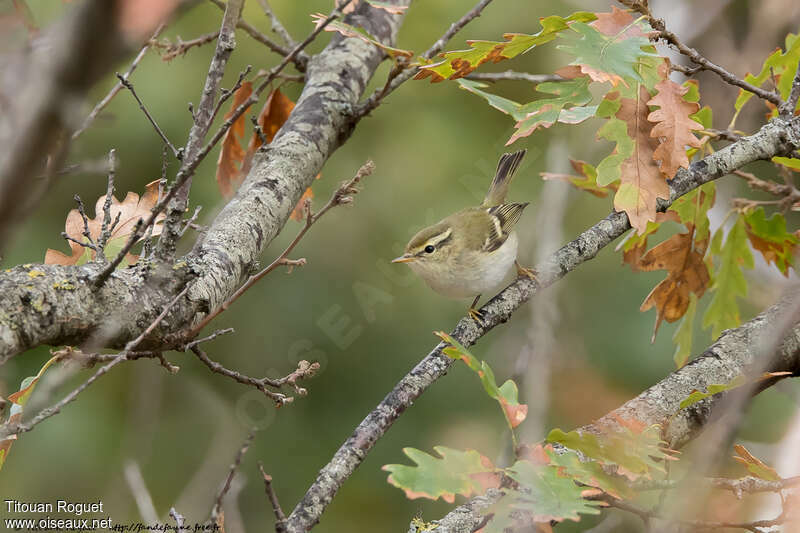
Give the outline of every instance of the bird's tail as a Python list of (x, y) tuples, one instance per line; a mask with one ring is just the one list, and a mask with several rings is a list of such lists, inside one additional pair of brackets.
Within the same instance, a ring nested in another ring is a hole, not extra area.
[(500, 159), (496, 172), (483, 203), (484, 206), (494, 206), (502, 204), (505, 200), (509, 185), (515, 172), (519, 166), (526, 153), (526, 149), (517, 152), (504, 154)]

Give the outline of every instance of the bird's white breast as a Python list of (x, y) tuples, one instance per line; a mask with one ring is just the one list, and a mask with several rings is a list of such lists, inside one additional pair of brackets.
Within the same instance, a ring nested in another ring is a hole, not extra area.
[(453, 258), (448, 265), (447, 275), (430, 271), (422, 264), (412, 262), (408, 265), (420, 275), (433, 290), (445, 296), (452, 298), (463, 298), (474, 297), (480, 294), (487, 294), (501, 284), (517, 257), (518, 241), (516, 233), (512, 232), (501, 246), (492, 252), (473, 250), (463, 251), (459, 258)]

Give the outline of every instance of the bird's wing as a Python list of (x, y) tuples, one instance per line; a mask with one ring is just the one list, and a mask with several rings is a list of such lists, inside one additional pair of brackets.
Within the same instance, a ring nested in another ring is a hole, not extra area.
[(484, 244), (484, 250), (491, 252), (499, 248), (506, 240), (509, 234), (522, 215), (523, 210), (530, 204), (526, 203), (509, 203), (496, 206), (487, 209), (490, 219), (492, 223)]

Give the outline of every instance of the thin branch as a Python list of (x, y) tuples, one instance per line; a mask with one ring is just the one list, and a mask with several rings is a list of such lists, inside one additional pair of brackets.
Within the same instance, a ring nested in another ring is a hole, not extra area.
[(654, 30), (658, 32), (657, 38), (663, 39), (696, 64), (706, 70), (712, 71), (726, 82), (752, 93), (760, 98), (781, 107), (783, 102), (779, 94), (762, 89), (743, 80), (707, 59), (696, 50), (687, 46), (673, 33), (666, 28), (664, 20), (653, 16), (645, 2), (638, 0), (617, 0), (622, 4), (645, 16)]
[(179, 513), (174, 507), (170, 507), (169, 515), (173, 518), (176, 523), (176, 529), (178, 533), (179, 533), (187, 529), (184, 516)]
[(184, 181), (178, 186), (175, 196), (170, 201), (159, 240), (154, 251), (155, 258), (162, 262), (168, 262), (174, 255), (180, 230), (179, 225), (188, 204), (188, 199), (192, 181), (193, 170), (189, 173), (192, 163), (196, 166), (203, 141), (207, 135), (213, 120), (216, 97), (229, 59), (236, 45), (235, 34), (235, 27), (241, 16), (244, 0), (229, 0), (225, 6), (214, 54), (211, 60), (198, 107), (193, 112), (194, 120), (183, 151), (185, 155), (175, 181)]
[[(286, 41), (290, 48), (287, 48), (276, 43), (259, 31), (253, 26), (243, 19), (240, 19), (236, 26), (243, 30), (255, 40), (263, 44), (272, 51), (284, 57), (291, 53), (291, 48), (297, 43)], [(296, 56), (293, 61), (300, 72), (304, 72), (309, 57), (305, 54), (301, 54)], [(219, 0), (209, 0), (222, 10), (225, 10), (225, 3)], [(275, 28), (273, 19), (273, 30)]]
[(129, 90), (139, 105), (140, 108), (143, 112), (158, 134), (162, 139), (166, 145), (170, 148), (174, 155), (179, 160), (183, 158), (183, 152), (175, 148), (161, 128), (160, 128), (135, 91), (131, 82), (127, 79), (118, 73), (116, 75), (120, 84)]
[(202, 209), (202, 206), (196, 206), (195, 210), (193, 214), (185, 223), (184, 227), (180, 232), (180, 236), (184, 235), (188, 229), (192, 228), (196, 228), (198, 227), (195, 223)]
[[(367, 115), (376, 108), (382, 101), (387, 96), (403, 83), (420, 71), (418, 67), (411, 68), (407, 63), (398, 63), (392, 70), (383, 88), (377, 90), (354, 110), (354, 116), (359, 119)], [(457, 21), (453, 23), (445, 33), (427, 50), (422, 54), (423, 58), (430, 59), (441, 51), (449, 40), (465, 26), (480, 15), (492, 0), (480, 0), (474, 7)]]
[(201, 35), (196, 38), (184, 41), (178, 36), (175, 43), (173, 43), (167, 40), (161, 41), (152, 40), (151, 46), (165, 50), (161, 57), (164, 61), (171, 61), (180, 55), (184, 55), (192, 48), (202, 46), (214, 41), (219, 35), (219, 31), (216, 31)]
[(226, 328), (224, 329), (218, 330), (213, 333), (212, 334), (202, 338), (196, 339), (182, 347), (182, 351), (190, 350), (195, 347), (202, 343), (211, 341), (220, 336), (234, 332), (234, 328)]
[(86, 381), (67, 395), (61, 400), (52, 406), (41, 411), (25, 424), (7, 425), (0, 429), (0, 440), (11, 435), (17, 435), (30, 431), (41, 422), (57, 414), (68, 404), (75, 400), (83, 391), (118, 364), (126, 360), (127, 356), (158, 326), (172, 308), (188, 291), (188, 285), (170, 302), (166, 305), (162, 311), (139, 336), (126, 344), (125, 349), (121, 352), (110, 362), (102, 367)]
[(212, 113), (210, 120), (212, 123), (222, 106), (234, 93), (240, 89), (247, 75), (252, 71), (252, 65), (247, 65), (245, 69), (238, 75), (237, 81), (231, 89), (221, 89), (220, 93), (220, 97)]
[(270, 19), (272, 31), (282, 38), (285, 43), (291, 47), (296, 46), (297, 42), (289, 33), (272, 10), (268, 0), (258, 0), (266, 16)]
[(211, 512), (210, 519), (212, 523), (216, 523), (219, 515), (222, 510), (223, 499), (229, 490), (233, 479), (237, 470), (241, 464), (243, 458), (250, 446), (255, 436), (255, 431), (252, 431), (245, 439), (236, 456), (235, 460), (230, 466), (228, 474), (224, 483), (217, 494), (214, 505)]
[(700, 520), (682, 519), (675, 516), (664, 516), (656, 512), (642, 508), (630, 502), (615, 499), (610, 497), (602, 498), (609, 506), (637, 515), (646, 523), (655, 520), (701, 529), (723, 529), (727, 528), (740, 529), (756, 532), (760, 532), (762, 528), (766, 528), (778, 526), (786, 522), (783, 513), (774, 519), (770, 520), (761, 520), (749, 522), (733, 522)]
[[(83, 235), (91, 245), (95, 244), (92, 238), (91, 238), (88, 221), (88, 218), (85, 212), (85, 208), (82, 200), (79, 195), (75, 194), (73, 198), (77, 205), (77, 208), (82, 219), (84, 227)], [(91, 249), (95, 249), (94, 247)]]
[(269, 378), (263, 378), (259, 379), (246, 376), (236, 371), (229, 370), (215, 361), (211, 360), (205, 352), (196, 346), (189, 349), (213, 372), (223, 375), (243, 384), (255, 387), (273, 401), (279, 406), (293, 401), (293, 398), (280, 393), (273, 392), (266, 387), (273, 386), (274, 381)]
[[(76, 139), (87, 129), (100, 113), (123, 87), (122, 83), (118, 81), (104, 98), (99, 102), (95, 106), (78, 129), (72, 135), (72, 140)], [(164, 28), (166, 24), (161, 24), (155, 31), (153, 35), (141, 49), (123, 76), (124, 80), (128, 80), (131, 75)]]
[(258, 460), (258, 467), (264, 481), (266, 494), (269, 500), (274, 512), (276, 520), (275, 527), (276, 533), (286, 533), (286, 522), (287, 518), (282, 509), (277, 496), (272, 486), (272, 477), (264, 471), (262, 462)]
[[(112, 261), (106, 265), (104, 269), (94, 277), (93, 282), (94, 289), (99, 289), (122, 262), (135, 244), (137, 243), (142, 236), (145, 229), (150, 227), (154, 222), (157, 214), (151, 211), (151, 215), (146, 222), (141, 219), (139, 219), (134, 226), (133, 232), (130, 235), (127, 242)], [(165, 207), (161, 205), (161, 210)]]
[(350, 180), (341, 184), (335, 191), (329, 200), (317, 214), (311, 213), (309, 200), (305, 207), (306, 213), (305, 224), (285, 250), (271, 263), (259, 272), (253, 275), (219, 307), (209, 314), (192, 329), (188, 336), (193, 337), (215, 318), (230, 307), (233, 303), (256, 283), (265, 276), (281, 265), (300, 266), (305, 264), (305, 260), (292, 261), (287, 259), (289, 255), (313, 225), (326, 213), (331, 209), (337, 206), (352, 203), (354, 195), (358, 193), (357, 186), (361, 180), (372, 173), (374, 169), (374, 163), (370, 160), (365, 163)]
[(564, 78), (556, 74), (531, 74), (523, 72), (518, 72), (510, 70), (509, 71), (490, 73), (483, 73), (473, 72), (464, 77), (470, 80), (495, 82), (503, 80), (522, 81), (533, 83), (554, 82), (566, 81)]
[[(744, 493), (779, 492), (800, 484), (800, 476), (783, 479), (776, 481), (769, 481), (750, 476), (736, 479), (726, 478), (702, 478), (701, 482), (715, 488), (732, 492), (740, 500)], [(639, 491), (674, 489), (685, 487), (686, 483), (682, 480), (647, 480), (634, 485), (634, 490)], [(698, 480), (690, 478), (691, 483)]]
[(106, 262), (106, 257), (104, 251), (107, 243), (110, 238), (113, 228), (118, 222), (121, 215), (121, 210), (118, 214), (113, 227), (112, 224), (111, 215), (112, 199), (114, 196), (114, 184), (117, 164), (115, 150), (111, 149), (108, 156), (108, 168), (107, 189), (103, 209), (103, 219), (101, 227), (101, 231), (97, 241), (97, 260), (101, 262)]

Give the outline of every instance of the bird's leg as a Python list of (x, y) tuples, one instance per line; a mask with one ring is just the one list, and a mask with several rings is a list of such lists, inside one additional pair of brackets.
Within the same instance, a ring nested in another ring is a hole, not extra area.
[(480, 298), (481, 294), (478, 294), (473, 301), (468, 310), (468, 313), (471, 318), (483, 326), (483, 315), (479, 309), (476, 306)]
[(533, 269), (528, 268), (521, 266), (517, 260), (515, 260), (515, 264), (518, 276), (520, 277), (525, 276), (540, 284), (541, 282), (538, 277), (538, 273)]

